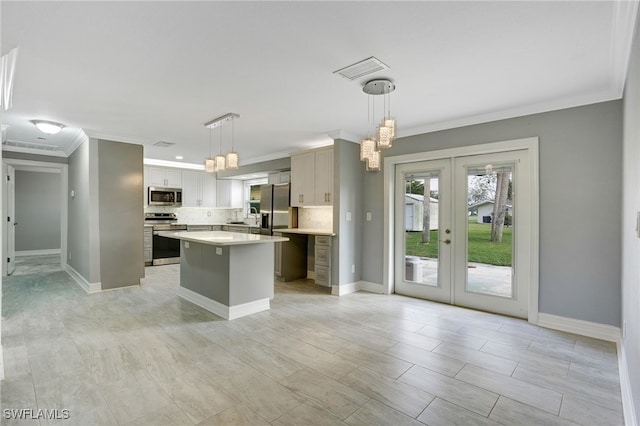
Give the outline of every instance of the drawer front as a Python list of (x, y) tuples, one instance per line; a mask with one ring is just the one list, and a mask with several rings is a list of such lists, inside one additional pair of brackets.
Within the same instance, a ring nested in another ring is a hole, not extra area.
[(327, 286), (331, 286), (331, 279), (330, 268), (325, 266), (316, 266), (315, 271), (315, 283), (319, 285)]
[(331, 237), (329, 236), (316, 236), (315, 239), (315, 243), (317, 247), (317, 245), (330, 246), (331, 244)]
[(187, 231), (192, 231), (190, 232), (199, 231), (210, 231), (211, 229), (211, 227), (210, 226), (202, 225), (187, 225)]
[(330, 262), (330, 247), (316, 244), (315, 247), (315, 264), (320, 265), (329, 266)]
[(249, 233), (249, 227), (235, 226), (226, 226), (227, 229), (224, 229), (229, 232), (245, 233)]
[(221, 231), (223, 230), (223, 226), (219, 225), (214, 225), (212, 226), (211, 227), (211, 231)]
[(144, 262), (152, 262), (152, 250), (148, 249), (145, 249), (144, 252), (143, 258)]

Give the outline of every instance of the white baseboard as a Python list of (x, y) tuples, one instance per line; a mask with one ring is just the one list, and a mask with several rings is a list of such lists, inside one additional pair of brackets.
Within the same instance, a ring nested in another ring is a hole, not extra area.
[(627, 361), (626, 354), (622, 340), (618, 340), (617, 345), (619, 373), (621, 391), (621, 395), (624, 417), (624, 424), (628, 426), (638, 426), (633, 397), (631, 389), (631, 384)]
[(102, 287), (100, 282), (94, 283), (89, 282), (71, 266), (67, 264), (65, 270), (76, 282), (85, 292), (89, 294), (96, 293), (102, 291)]
[(576, 334), (584, 336), (612, 342), (618, 342), (621, 337), (621, 332), (619, 327), (602, 324), (543, 313), (539, 313), (537, 325), (552, 329)]
[(15, 254), (16, 257), (31, 256), (55, 255), (57, 255), (61, 254), (61, 249), (46, 249), (42, 250), (32, 250), (16, 251)]
[(358, 290), (362, 290), (374, 293), (383, 294), (385, 294), (385, 290), (383, 285), (381, 284), (365, 281), (360, 281), (356, 284), (358, 285)]
[(355, 282), (341, 285), (333, 285), (331, 294), (339, 296), (345, 295), (362, 290), (375, 293), (381, 294), (385, 294), (383, 285), (365, 281), (359, 281)]
[(262, 299), (256, 301), (229, 307), (183, 287), (178, 287), (178, 296), (196, 305), (225, 319), (230, 320), (271, 309), (270, 308), (270, 303), (268, 298)]
[(332, 295), (335, 295), (340, 296), (352, 293), (358, 291), (358, 289), (357, 282), (353, 282), (351, 283), (340, 285), (332, 285), (331, 292)]
[(0, 346), (0, 381), (4, 380), (5, 376), (4, 371), (3, 356), (3, 352), (1, 344)]

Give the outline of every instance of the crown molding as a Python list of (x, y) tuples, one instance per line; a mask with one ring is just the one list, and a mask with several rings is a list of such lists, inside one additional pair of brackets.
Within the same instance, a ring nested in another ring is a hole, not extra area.
[(87, 142), (89, 139), (85, 132), (81, 129), (77, 129), (71, 144), (70, 144), (64, 149), (64, 153), (67, 157), (71, 155), (75, 150), (85, 142)]
[(622, 97), (627, 74), (635, 28), (639, 4), (637, 0), (635, 1), (616, 1), (613, 6), (611, 43), (610, 47), (611, 55), (610, 73), (611, 77), (611, 86), (613, 91)]

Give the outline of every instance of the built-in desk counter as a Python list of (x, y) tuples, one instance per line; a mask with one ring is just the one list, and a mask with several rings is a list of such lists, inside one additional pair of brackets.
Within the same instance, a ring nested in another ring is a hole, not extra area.
[(179, 296), (217, 315), (229, 320), (270, 309), (270, 300), (274, 295), (274, 243), (288, 241), (287, 237), (275, 237), (263, 235), (217, 231), (189, 232), (181, 231), (161, 233), (165, 237), (181, 239), (180, 260), (181, 266)]

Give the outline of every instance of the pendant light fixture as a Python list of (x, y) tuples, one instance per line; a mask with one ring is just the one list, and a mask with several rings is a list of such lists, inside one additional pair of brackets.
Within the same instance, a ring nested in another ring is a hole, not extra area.
[[(391, 148), (396, 134), (396, 120), (390, 117), (390, 97), (389, 94), (395, 90), (395, 84), (387, 79), (376, 79), (368, 82), (363, 86), (363, 91), (369, 95), (384, 95), (383, 119), (379, 125), (375, 129), (375, 138), (368, 137), (361, 140), (360, 145), (360, 160), (366, 162), (366, 171), (377, 171), (381, 170), (381, 163), (382, 159), (381, 150)], [(373, 116), (370, 120), (375, 123), (375, 100), (373, 103)], [(387, 103), (387, 95), (389, 99)]]
[(211, 155), (211, 137), (212, 129), (210, 126), (209, 131), (209, 155), (205, 160), (205, 165), (204, 163), (205, 168), (205, 172), (212, 173), (216, 172), (215, 171), (214, 160)]
[(237, 169), (239, 166), (239, 157), (238, 153), (234, 151), (234, 121), (232, 118), (231, 123), (231, 151), (226, 154), (226, 165), (228, 169)]
[[(239, 114), (233, 113), (228, 113), (226, 114), (211, 120), (203, 125), (211, 129), (219, 127), (220, 129), (219, 154), (213, 158), (206, 159), (208, 160), (212, 160), (213, 168), (213, 172), (221, 171), (227, 169), (234, 169), (238, 168), (239, 162), (239, 156), (237, 152), (233, 151), (234, 135), (233, 123), (235, 119), (239, 118)], [(226, 122), (231, 122), (232, 126), (231, 134), (232, 151), (222, 156), (222, 127)], [(205, 161), (205, 170), (207, 165)]]
[(216, 172), (225, 170), (226, 168), (226, 157), (222, 155), (222, 126), (220, 126), (219, 150), (219, 154), (214, 158), (214, 169)]

